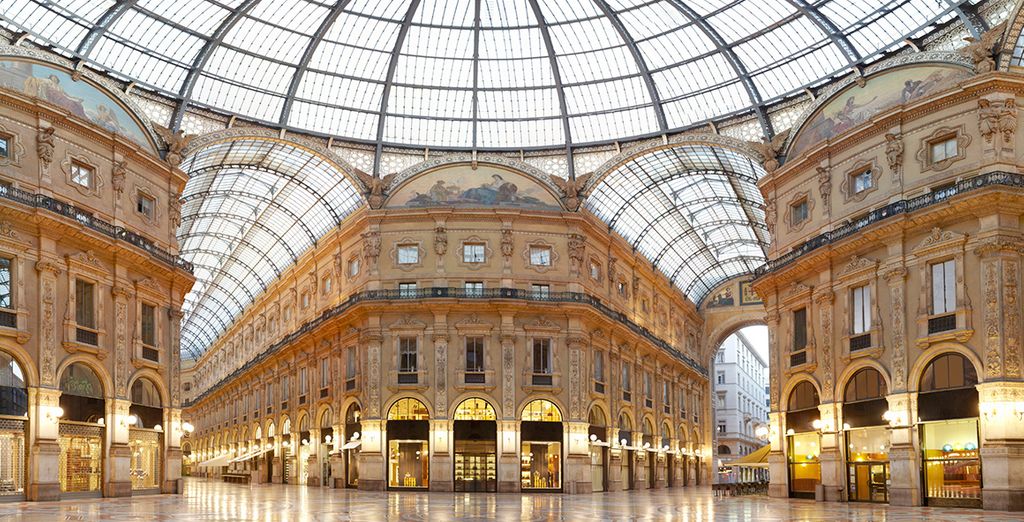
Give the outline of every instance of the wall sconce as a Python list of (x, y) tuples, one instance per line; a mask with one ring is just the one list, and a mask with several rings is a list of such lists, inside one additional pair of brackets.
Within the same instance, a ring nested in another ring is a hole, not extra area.
[(627, 439), (624, 438), (619, 441), (621, 446), (624, 447), (628, 447), (628, 443)]
[(46, 418), (52, 422), (55, 422), (60, 419), (64, 414), (64, 409), (58, 406), (47, 409)]
[(597, 441), (597, 437), (596, 434), (590, 434), (589, 439), (591, 442), (595, 442)]
[(360, 432), (356, 431), (358, 432), (354, 432), (351, 438), (352, 441), (358, 440), (359, 439), (361, 435)]
[(193, 432), (195, 428), (194, 427), (191, 423), (186, 421), (182, 423), (182, 431), (187, 434), (189, 434)]
[(327, 434), (324, 438), (324, 443), (327, 444), (331, 444), (333, 439), (332, 436), (333, 435)]
[(285, 448), (289, 448), (290, 446), (290, 441), (285, 440), (282, 444), (283, 447)]
[(762, 425), (755, 428), (755, 436), (762, 440), (767, 440), (769, 436), (769, 430), (767, 426)]
[(130, 427), (135, 425), (138, 421), (138, 417), (134, 414), (130, 414), (122, 419), (121, 426), (124, 427)]
[(163, 429), (161, 425), (160, 424), (156, 424), (153, 429), (157, 432), (163, 432)]
[(812, 428), (819, 431), (822, 429), (823, 425), (822, 421), (819, 419), (814, 419), (812, 422)]
[(309, 441), (308, 439), (304, 439), (301, 441), (301, 445), (304, 446), (309, 446)]

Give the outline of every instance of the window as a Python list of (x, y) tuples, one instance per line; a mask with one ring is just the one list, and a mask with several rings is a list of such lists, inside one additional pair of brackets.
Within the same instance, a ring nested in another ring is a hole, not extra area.
[(358, 275), (360, 270), (360, 260), (358, 257), (351, 259), (348, 263), (348, 273), (350, 277), (354, 277)]
[(717, 384), (725, 384), (725, 376), (724, 372), (718, 372), (717, 375)]
[(191, 388), (192, 386), (190, 382), (186, 382), (184, 383), (183, 384), (183, 390), (187, 392), (187, 391), (191, 391)]
[(154, 218), (155, 200), (156, 199), (140, 191), (137, 195), (137, 212), (149, 219)]
[(81, 327), (91, 328), (95, 328), (94, 301), (94, 285), (89, 282), (76, 279), (76, 304), (75, 317), (77, 325)]
[(680, 389), (679, 398), (679, 413), (680, 417), (684, 417), (685, 419), (686, 413), (686, 393), (685, 389)]
[(94, 169), (91, 167), (81, 163), (73, 161), (70, 166), (71, 178), (72, 182), (86, 188), (93, 188)]
[(626, 283), (622, 281), (619, 281), (616, 286), (618, 294), (621, 296), (625, 296), (626, 292)]
[(530, 263), (534, 266), (551, 266), (551, 249), (548, 247), (542, 247), (534, 246), (530, 248)]
[(408, 298), (415, 297), (417, 290), (417, 283), (413, 282), (408, 282), (406, 283), (399, 283), (398, 287), (399, 291), (399, 296), (403, 298)]
[(954, 158), (958, 155), (957, 140), (956, 135), (948, 136), (942, 139), (935, 141), (930, 144), (930, 156), (931, 163), (937, 163), (949, 159)]
[(869, 169), (865, 169), (851, 175), (850, 185), (852, 186), (852, 193), (856, 194), (872, 188), (873, 180), (872, 171)]
[(156, 310), (154, 306), (144, 303), (141, 306), (141, 334), (143, 345), (156, 346)]
[(621, 384), (623, 396), (623, 400), (627, 401), (631, 401), (631, 370), (629, 362), (623, 362), (621, 369)]
[(397, 256), (398, 264), (415, 264), (419, 262), (419, 249), (417, 245), (398, 245)]
[(533, 339), (533, 374), (543, 374), (547, 375), (552, 373), (552, 367), (551, 356), (552, 358), (550, 339)]
[(550, 294), (550, 290), (549, 285), (533, 284), (531, 288), (532, 292), (534, 298), (538, 298), (543, 299), (548, 298)]
[(325, 388), (329, 385), (330, 373), (330, 366), (328, 358), (324, 358), (320, 360), (320, 387)]
[(479, 373), (484, 371), (484, 341), (482, 337), (467, 337), (465, 342), (466, 354), (466, 363), (465, 372)]
[(604, 383), (605, 380), (604, 375), (604, 361), (603, 352), (595, 351), (593, 354), (593, 379), (599, 383)]
[(717, 430), (719, 434), (725, 434), (726, 432), (726, 424), (724, 423), (719, 423), (717, 427)]
[(650, 401), (652, 397), (652, 377), (650, 372), (643, 372), (643, 379), (644, 395), (647, 400)]
[(864, 285), (852, 289), (853, 325), (853, 334), (862, 334), (868, 332), (871, 328), (871, 300), (870, 289), (868, 285)]
[(671, 411), (671, 386), (669, 382), (663, 380), (663, 390), (662, 397), (663, 407), (663, 411), (668, 415)]
[(283, 315), (283, 320), (288, 323), (291, 319), (292, 314), (292, 310), (291, 306), (287, 306), (284, 308)]
[(600, 265), (595, 262), (590, 262), (590, 277), (595, 280), (599, 280), (601, 275)]
[(932, 279), (932, 314), (943, 314), (955, 312), (956, 306), (956, 287), (955, 260), (948, 260), (931, 265)]
[(354, 389), (355, 385), (355, 380), (357, 369), (356, 347), (349, 347), (346, 351), (346, 371), (345, 375), (346, 381), (346, 390)]
[(308, 388), (308, 372), (306, 367), (299, 368), (299, 385), (300, 383), (299, 391), (299, 395), (302, 396), (306, 395)]
[(801, 308), (793, 312), (793, 351), (801, 351), (807, 346), (807, 339), (806, 308)]
[(0, 257), (0, 308), (11, 309), (14, 307), (12, 290), (13, 285), (12, 276), (12, 259)]
[(467, 243), (463, 245), (463, 261), (466, 263), (483, 263), (485, 260), (485, 248), (484, 244), (476, 243)]
[(483, 295), (484, 287), (484, 282), (471, 282), (467, 281), (465, 284), (465, 292), (467, 296), (476, 296), (478, 297)]
[(324, 295), (329, 295), (332, 290), (333, 281), (332, 277), (328, 276), (324, 278), (322, 286), (322, 291)]
[(0, 136), (0, 158), (5, 158), (5, 159), (10, 157), (10, 139), (5, 136)]
[(301, 307), (304, 309), (308, 308), (310, 304), (310, 296), (308, 292), (303, 292), (301, 296)]
[(399, 341), (399, 372), (404, 373), (413, 373), (417, 372), (417, 339), (414, 337), (401, 337)]
[(795, 226), (801, 224), (809, 218), (809, 206), (808, 201), (806, 198), (791, 205), (791, 225)]
[(287, 407), (287, 402), (290, 396), (290, 386), (289, 380), (290, 380), (288, 375), (284, 375), (281, 379), (280, 384), (280, 400), (283, 402), (282, 407), (285, 408)]

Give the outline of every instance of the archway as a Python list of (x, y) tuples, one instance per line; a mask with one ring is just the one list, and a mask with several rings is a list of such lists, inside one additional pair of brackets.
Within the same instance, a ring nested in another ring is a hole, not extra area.
[(129, 447), (131, 451), (130, 472), (133, 494), (152, 493), (159, 493), (161, 484), (163, 433), (161, 425), (163, 421), (163, 400), (157, 387), (148, 377), (137, 377), (131, 387), (130, 421), (129, 432)]
[(330, 454), (334, 447), (333, 415), (333, 411), (331, 407), (327, 407), (321, 412), (318, 423), (319, 429), (318, 441), (314, 441), (317, 452), (317, 461), (320, 467), (320, 486), (329, 487), (333, 485), (333, 480), (332, 471), (330, 463)]
[(358, 488), (359, 469), (358, 462), (359, 450), (361, 443), (361, 411), (358, 403), (351, 403), (346, 410), (344, 421), (344, 443), (341, 448), (344, 453), (345, 465), (345, 487), (350, 488)]
[(74, 362), (65, 368), (60, 379), (60, 406), (64, 414), (59, 423), (59, 443), (60, 447), (59, 474), (62, 493), (78, 496), (100, 496), (103, 482), (103, 458), (105, 443), (105, 406), (103, 382), (93, 368), (82, 362)]
[(521, 489), (526, 490), (537, 490), (560, 491), (562, 480), (562, 448), (563, 432), (562, 415), (555, 403), (544, 399), (538, 399), (527, 403), (522, 412), (520, 429), (521, 435)]
[(848, 485), (848, 498), (852, 501), (875, 502), (888, 502), (889, 462), (890, 431), (883, 419), (888, 408), (886, 381), (878, 370), (870, 365), (855, 371), (846, 382), (842, 409), (843, 421), (843, 431), (845, 436)]
[(417, 399), (408, 397), (397, 400), (390, 408), (387, 418), (388, 464), (388, 487), (396, 489), (425, 489), (429, 487), (429, 464), (430, 460), (429, 445), (429, 414), (425, 405)]
[[(743, 482), (738, 470), (732, 467), (731, 462), (756, 450), (768, 442), (759, 436), (758, 427), (768, 427), (769, 399), (768, 334), (767, 327), (742, 320), (734, 331), (720, 330), (714, 335), (724, 336), (713, 355), (712, 362), (712, 410), (714, 414), (711, 466), (716, 470), (715, 480), (720, 483)], [(742, 303), (745, 298), (744, 283), (740, 283), (736, 289), (728, 287), (729, 292), (716, 294), (714, 302), (732, 303), (734, 299)]]
[(630, 417), (624, 410), (619, 414), (618, 423), (618, 442), (622, 449), (621, 473), (625, 475), (622, 481), (622, 486), (624, 490), (631, 490), (635, 489), (635, 476), (634, 472), (635, 464), (635, 448), (633, 445), (633, 425)]
[(789, 493), (791, 498), (814, 498), (816, 489), (821, 480), (820, 447), (820, 434), (817, 428), (820, 416), (818, 406), (820, 402), (817, 388), (808, 380), (802, 380), (792, 388), (786, 403), (787, 448), (789, 479)]
[(592, 491), (597, 492), (607, 491), (608, 475), (608, 418), (604, 411), (598, 404), (591, 406), (588, 416), (591, 462), (591, 477)]
[(28, 406), (28, 395), (25, 374), (21, 366), (14, 357), (5, 352), (0, 351), (0, 415), (9, 416), (0, 421), (0, 483), (10, 486), (0, 489), (0, 497), (24, 496), (27, 471), (25, 463), (26, 449), (26, 429)]
[(496, 414), (490, 403), (480, 398), (470, 398), (463, 401), (457, 406), (453, 417), (454, 463), (454, 489), (458, 492), (497, 492), (496, 458), (497, 454), (497, 433)]

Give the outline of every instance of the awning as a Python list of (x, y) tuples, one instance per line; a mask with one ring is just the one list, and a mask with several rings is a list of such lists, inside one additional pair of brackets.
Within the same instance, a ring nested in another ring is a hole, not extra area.
[(229, 462), (230, 456), (229, 454), (225, 454), (220, 456), (209, 459), (199, 464), (200, 467), (217, 467), (226, 466)]
[(361, 440), (357, 440), (353, 441), (350, 441), (345, 443), (341, 448), (342, 450), (346, 450), (356, 448), (360, 446), (361, 444)]
[(262, 448), (246, 453), (235, 458), (230, 460), (230, 463), (240, 462), (254, 458), (259, 456), (271, 450), (268, 448)]
[(771, 444), (767, 444), (751, 453), (728, 463), (722, 465), (726, 467), (743, 467), (764, 468), (768, 467), (767, 457), (771, 448)]

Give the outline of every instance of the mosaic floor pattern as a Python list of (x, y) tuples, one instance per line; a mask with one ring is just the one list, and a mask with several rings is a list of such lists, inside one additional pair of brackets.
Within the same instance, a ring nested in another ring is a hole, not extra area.
[(418, 492), (380, 493), (273, 485), (254, 486), (234, 485), (198, 479), (186, 479), (184, 495), (146, 496), (121, 499), (96, 499), (38, 503), (25, 502), (0, 504), (0, 521), (246, 521), (386, 521), (511, 520), (520, 521), (718, 521), (722, 522), (829, 521), (881, 521), (976, 522), (1024, 521), (1024, 514), (948, 508), (912, 508), (867, 504), (818, 503), (805, 500), (770, 499), (762, 497), (714, 498), (708, 487), (571, 496), (550, 494), (463, 494)]

